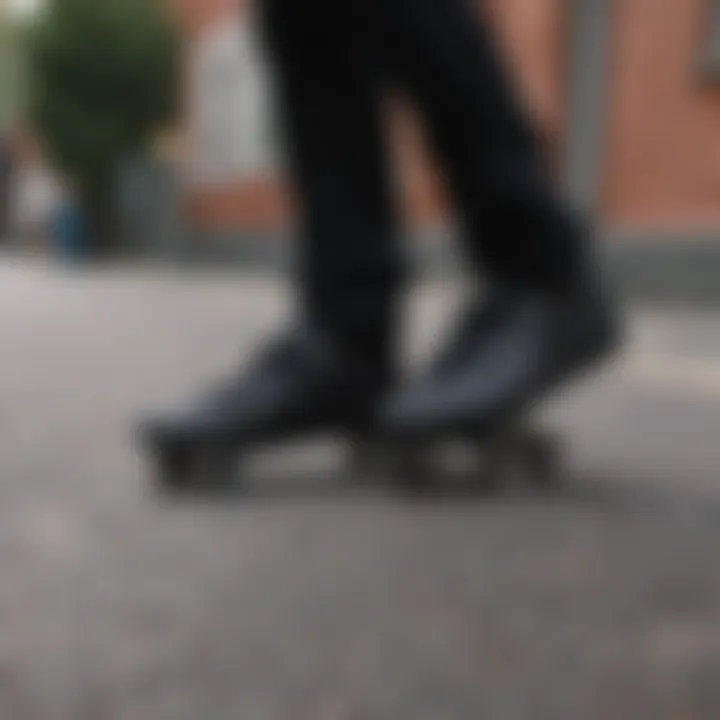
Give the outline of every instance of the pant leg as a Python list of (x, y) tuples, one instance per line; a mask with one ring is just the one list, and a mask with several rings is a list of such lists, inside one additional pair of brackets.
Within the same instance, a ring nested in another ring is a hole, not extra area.
[(449, 183), (471, 259), (493, 276), (509, 276), (527, 282), (546, 284), (571, 279), (583, 257), (584, 232), (555, 194), (539, 141), (510, 80), (475, 0), (362, 0), (372, 4), (381, 45), (387, 49), (386, 58), (390, 72), (420, 110)]
[(354, 26), (342, 2), (335, 0), (261, 0), (261, 18), (271, 67), (274, 71), (279, 118), (282, 123), (293, 193), (296, 199), (300, 227), (299, 258), (299, 295), (313, 319), (361, 349), (377, 350), (388, 343), (394, 312), (394, 300), (401, 273), (401, 268), (390, 181), (380, 129), (380, 102), (375, 67), (361, 28)]

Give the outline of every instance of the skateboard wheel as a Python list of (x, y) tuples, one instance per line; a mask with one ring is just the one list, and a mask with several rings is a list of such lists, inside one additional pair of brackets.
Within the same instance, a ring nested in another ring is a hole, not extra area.
[(355, 481), (367, 483), (376, 481), (383, 474), (385, 457), (384, 449), (379, 441), (366, 439), (355, 439), (350, 442), (347, 464), (350, 477)]
[(434, 488), (435, 480), (430, 460), (422, 448), (413, 445), (394, 449), (389, 459), (390, 469), (390, 478), (392, 486), (403, 495), (419, 497), (427, 494)]
[(182, 492), (190, 482), (190, 469), (186, 452), (179, 448), (157, 449), (154, 454), (154, 473), (153, 478), (156, 489), (162, 492)]
[(173, 493), (198, 492), (230, 489), (234, 485), (233, 459), (230, 453), (208, 448), (182, 448), (163, 449), (156, 454), (156, 484), (161, 491)]
[(517, 435), (511, 428), (499, 432), (493, 436), (484, 439), (476, 445), (476, 464), (475, 479), (476, 489), (491, 495), (500, 491), (514, 479), (517, 469)]
[(551, 485), (558, 472), (559, 462), (559, 449), (553, 439), (546, 435), (536, 431), (520, 428), (510, 430), (487, 442), (485, 448), (485, 462), (480, 473), (482, 485), (489, 491), (498, 491), (503, 488), (518, 485), (528, 484), (541, 488)]
[(497, 493), (512, 482), (516, 475), (517, 463), (517, 458), (512, 448), (504, 443), (484, 449), (478, 449), (478, 467), (476, 475), (476, 488), (490, 495)]
[(559, 478), (561, 467), (561, 449), (558, 442), (549, 436), (537, 435), (528, 438), (526, 450), (526, 469), (529, 479), (537, 486), (541, 488), (551, 487)]

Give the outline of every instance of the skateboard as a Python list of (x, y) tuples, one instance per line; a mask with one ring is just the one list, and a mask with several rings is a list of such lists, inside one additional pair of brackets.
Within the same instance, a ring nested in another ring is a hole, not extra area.
[[(470, 491), (490, 494), (518, 484), (542, 490), (556, 486), (561, 475), (562, 451), (559, 437), (537, 425), (514, 423), (502, 428), (479, 441), (472, 432), (450, 433), (424, 440), (389, 444), (381, 439), (369, 436), (347, 436), (344, 441), (348, 449), (342, 474), (355, 484), (385, 485), (404, 494), (428, 494), (448, 486)], [(243, 476), (240, 466), (245, 456), (260, 448), (255, 445), (238, 447), (220, 443), (151, 445), (149, 449), (155, 488), (165, 494), (230, 493), (243, 491)]]

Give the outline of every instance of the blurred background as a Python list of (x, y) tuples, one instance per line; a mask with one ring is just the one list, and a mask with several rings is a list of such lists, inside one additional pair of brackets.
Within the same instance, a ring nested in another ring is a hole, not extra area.
[[(149, 490), (147, 469), (133, 446), (132, 427), (142, 414), (191, 393), (246, 359), (287, 312), (293, 205), (284, 183), (266, 73), (249, 5), (245, 0), (0, 0), (0, 718), (11, 720), (342, 719), (713, 720), (720, 717), (720, 33), (718, 0), (485, 0), (520, 88), (541, 124), (559, 185), (596, 220), (599, 252), (625, 304), (630, 342), (622, 361), (548, 408), (548, 420), (566, 446), (563, 488), (544, 496), (454, 500), (419, 507), (392, 501), (380, 490), (343, 482), (342, 447), (291, 448), (254, 459), (243, 499), (163, 505)], [(408, 357), (420, 361), (455, 310), (460, 276), (451, 244), (452, 216), (411, 107), (388, 107), (407, 222), (407, 247), (420, 272), (409, 305)]]
[[(2, 0), (2, 94), (0, 101), (4, 242), (52, 254), (49, 214), (71, 195), (84, 203), (85, 220), (111, 215), (115, 226), (86, 228), (83, 245), (86, 252), (129, 253), (175, 257), (188, 253), (275, 260), (293, 210), (282, 183), (263, 63), (246, 0), (171, 0), (124, 3), (121, 20), (113, 3), (64, 2), (60, 11), (41, 0)], [(706, 263), (717, 269), (715, 233), (719, 223), (720, 11), (713, 0), (596, 3), (577, 0), (535, 0), (531, 3), (482, 0), (489, 5), (517, 79), (545, 132), (559, 179), (576, 201), (595, 215), (620, 279), (645, 292), (714, 295), (717, 289)], [(395, 106), (392, 110), (399, 175), (405, 195), (409, 227), (419, 238), (441, 237), (449, 222), (440, 182), (426, 154), (410, 109)]]

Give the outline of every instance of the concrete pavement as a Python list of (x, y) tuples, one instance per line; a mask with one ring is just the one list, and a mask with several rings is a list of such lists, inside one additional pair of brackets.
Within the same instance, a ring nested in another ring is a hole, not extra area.
[[(131, 425), (144, 411), (169, 404), (247, 359), (256, 343), (283, 318), (287, 299), (276, 283), (258, 277), (123, 269), (77, 272), (21, 261), (2, 260), (0, 275), (0, 718), (56, 720), (408, 720), (465, 718), (539, 720), (715, 720), (720, 707), (720, 312), (631, 309), (632, 352), (610, 372), (555, 403), (548, 413), (569, 443), (565, 489), (552, 497), (509, 496), (488, 501), (455, 500), (420, 506), (399, 502), (381, 491), (352, 489), (341, 478), (341, 456), (332, 448), (286, 451), (257, 459), (246, 498), (228, 503), (163, 503), (148, 492), (144, 465), (132, 446)], [(419, 295), (410, 321), (412, 358), (422, 358), (452, 308), (453, 288), (433, 285)]]

